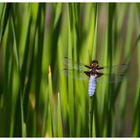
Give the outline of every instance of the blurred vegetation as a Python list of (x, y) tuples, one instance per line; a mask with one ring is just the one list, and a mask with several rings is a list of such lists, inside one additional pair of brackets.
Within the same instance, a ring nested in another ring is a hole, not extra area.
[[(132, 3), (131, 4), (107, 3), (52, 3), (0, 3), (0, 136), (13, 137), (17, 136), (24, 137), (100, 137), (129, 136), (140, 137), (140, 112), (139, 108), (140, 102), (140, 46), (139, 48), (140, 5)], [(83, 63), (88, 65), (92, 59), (97, 59), (101, 66), (126, 63), (128, 67), (121, 82), (116, 85), (105, 83), (101, 84), (97, 84), (96, 92), (91, 101), (88, 95), (88, 81), (76, 80), (68, 76), (64, 75), (64, 57), (67, 57), (74, 61)]]

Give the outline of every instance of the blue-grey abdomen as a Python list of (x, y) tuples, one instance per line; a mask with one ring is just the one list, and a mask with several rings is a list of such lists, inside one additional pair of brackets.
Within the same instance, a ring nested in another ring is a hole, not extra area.
[(91, 75), (89, 79), (88, 92), (89, 96), (93, 96), (95, 92), (96, 86), (96, 77), (98, 76), (94, 75), (96, 76), (92, 75)]

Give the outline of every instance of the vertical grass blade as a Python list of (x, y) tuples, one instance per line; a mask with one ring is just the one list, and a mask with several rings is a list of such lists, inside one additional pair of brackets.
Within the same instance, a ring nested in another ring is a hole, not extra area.
[(63, 137), (63, 126), (62, 117), (61, 112), (62, 114), (61, 109), (61, 99), (60, 101), (61, 97), (60, 99), (60, 93), (58, 93), (57, 102), (58, 106), (57, 104), (57, 125), (58, 129), (57, 127), (58, 133), (58, 137)]
[[(93, 130), (92, 130), (93, 127), (92, 127), (93, 126), (93, 99), (95, 98), (92, 96), (89, 98), (89, 137), (92, 137), (92, 132)], [(95, 132), (96, 130), (94, 130)], [(96, 129), (94, 128), (94, 129)]]
[(53, 137), (54, 135), (55, 137), (54, 132), (54, 127), (53, 123), (54, 125), (53, 119), (54, 115), (53, 117), (53, 97), (52, 93), (53, 95), (52, 91), (53, 93), (52, 88), (52, 77), (51, 72), (51, 68), (49, 65), (48, 72), (48, 86), (49, 90), (48, 88), (49, 92), (48, 91), (49, 96), (48, 99), (49, 97), (48, 102), (49, 100), (48, 110), (49, 108), (48, 113), (49, 113), (48, 116), (49, 120), (48, 118), (48, 125), (49, 123), (48, 128), (50, 134), (49, 135)]

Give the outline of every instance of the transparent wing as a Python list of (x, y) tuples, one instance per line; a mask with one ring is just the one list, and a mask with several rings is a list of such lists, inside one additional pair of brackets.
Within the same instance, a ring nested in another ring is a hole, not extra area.
[(86, 68), (84, 64), (76, 62), (69, 58), (65, 57), (64, 58), (64, 66), (66, 70), (68, 68), (72, 70), (73, 68), (73, 70), (84, 71)]
[(102, 72), (103, 72), (103, 76), (101, 78), (97, 78), (98, 80), (97, 79), (98, 82), (102, 81), (106, 81), (112, 83), (116, 83), (121, 82), (124, 76), (126, 69), (127, 71), (128, 65), (124, 64), (119, 64), (121, 65), (114, 65), (111, 67), (106, 67), (103, 69), (99, 71)]
[(115, 65), (103, 67), (103, 69), (101, 69), (105, 72), (103, 73), (110, 73), (118, 75), (119, 74), (120, 75), (124, 74), (124, 73), (128, 67), (128, 65), (126, 64), (118, 64), (120, 65)]
[[(103, 75), (101, 77), (97, 78), (97, 82), (104, 82), (102, 81), (112, 83), (120, 82), (123, 78), (125, 71), (128, 67), (128, 65), (124, 64), (120, 64), (118, 65), (114, 65), (110, 67), (111, 66), (104, 66), (102, 70), (99, 71), (103, 73)], [(84, 64), (75, 62), (70, 59), (66, 57), (64, 59), (64, 66), (65, 66), (64, 70), (64, 74), (69, 77), (76, 80), (87, 80), (90, 78), (83, 72), (88, 70), (85, 66)]]
[(64, 69), (64, 72), (65, 76), (66, 76), (75, 80), (87, 80), (90, 78), (83, 72), (85, 71), (80, 71), (72, 69)]
[[(84, 66), (86, 65), (88, 64), (85, 64), (76, 62), (71, 59), (67, 57), (64, 57), (64, 65), (65, 69), (77, 70), (78, 71), (85, 71), (88, 69)], [(128, 65), (126, 64), (117, 64), (119, 65), (106, 66), (102, 66), (102, 65), (100, 66), (104, 68), (100, 71), (104, 70), (103, 71), (108, 73), (110, 72), (113, 73), (118, 73), (116, 74), (121, 73), (119, 74), (125, 73), (123, 72), (127, 69)]]
[[(99, 83), (103, 82), (112, 83), (116, 83), (121, 82), (124, 76), (124, 74), (120, 74), (119, 72), (119, 74), (115, 73), (116, 74), (112, 73), (103, 73), (103, 75), (102, 76), (97, 78), (97, 82), (101, 82)], [(75, 80), (89, 80), (89, 77), (82, 71), (78, 71), (74, 70), (70, 69), (72, 70), (68, 69), (70, 70), (66, 69), (68, 70), (65, 69), (64, 72), (65, 76), (66, 76)]]
[(124, 74), (112, 74), (114, 73), (106, 74), (106, 73), (102, 75), (104, 76), (102, 76), (98, 78), (97, 77), (97, 82), (100, 83), (105, 83), (103, 82), (110, 83), (118, 83), (122, 81), (124, 76)]

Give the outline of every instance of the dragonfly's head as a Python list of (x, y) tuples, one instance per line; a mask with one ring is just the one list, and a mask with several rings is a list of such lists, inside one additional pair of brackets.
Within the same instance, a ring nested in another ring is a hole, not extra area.
[(91, 61), (90, 66), (94, 68), (98, 67), (98, 61), (96, 60), (92, 60), (92, 63)]

